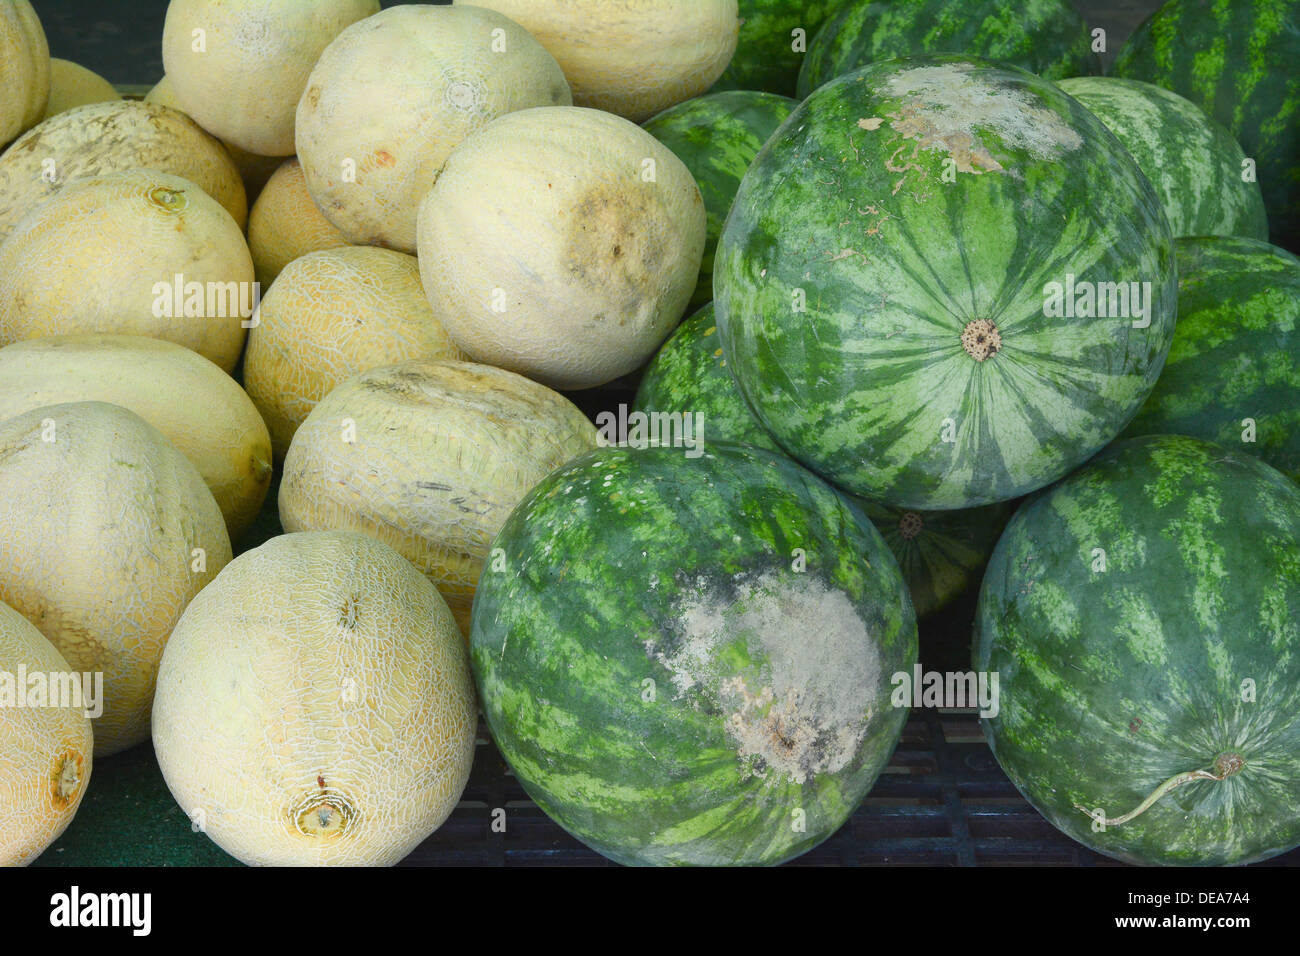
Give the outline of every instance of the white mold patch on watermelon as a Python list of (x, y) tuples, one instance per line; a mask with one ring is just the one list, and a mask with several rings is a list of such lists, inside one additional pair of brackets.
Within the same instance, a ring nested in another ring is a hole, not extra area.
[(742, 576), (724, 593), (717, 583), (704, 578), (674, 609), (675, 632), (646, 642), (646, 653), (669, 671), (678, 699), (688, 698), (696, 708), (719, 712), (746, 774), (800, 785), (820, 774), (839, 772), (855, 759), (882, 691), (880, 651), (866, 624), (846, 594), (809, 575), (770, 571)]
[[(902, 102), (896, 112), (887, 114), (890, 128), (906, 139), (916, 141), (912, 159), (922, 150), (944, 150), (955, 162), (956, 171), (977, 174), (997, 171), (1019, 176), (1017, 170), (1005, 168), (992, 152), (986, 138), (995, 136), (1004, 156), (1010, 151), (1023, 151), (1040, 160), (1051, 161), (1084, 145), (1082, 136), (1053, 111), (1044, 107), (1029, 91), (971, 76), (972, 65), (958, 63), (904, 70), (886, 81), (883, 93)], [(871, 117), (858, 120), (859, 129), (874, 131), (882, 125), (882, 117)], [(890, 159), (890, 171), (904, 171), (913, 164), (899, 162), (897, 151)]]

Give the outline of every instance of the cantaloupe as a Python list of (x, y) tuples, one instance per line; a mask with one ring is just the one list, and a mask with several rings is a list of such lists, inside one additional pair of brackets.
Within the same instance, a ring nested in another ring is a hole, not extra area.
[(497, 10), (523, 26), (558, 60), (572, 88), (575, 104), (612, 112), (639, 123), (671, 106), (706, 92), (727, 68), (737, 47), (740, 23), (737, 0), (528, 0), (476, 0), (470, 5)]
[(567, 399), (541, 385), (506, 371), (467, 362), (406, 362), (367, 371), (337, 386), (320, 402), (297, 431), (285, 461), (279, 495), (279, 516), (286, 531), (341, 529), (367, 533), (393, 546), (434, 582), (466, 631), (475, 587), (493, 537), (520, 500), (547, 473), (597, 444), (595, 427)]
[(290, 263), (264, 297), (250, 334), (244, 364), (244, 386), (270, 429), (276, 457), (283, 460), (295, 432), (317, 403), (340, 382), (369, 369), (415, 359), (465, 359), (433, 314), (423, 291), (416, 258), (394, 251), (364, 245), (310, 253)]
[(159, 673), (152, 735), (159, 763), (172, 794), (197, 827), (233, 856), (253, 865), (390, 865), (398, 862), (447, 819), (470, 775), (476, 732), (476, 703), (466, 650), (445, 603), (427, 580), (393, 549), (369, 537), (344, 531), (281, 535), (236, 559), (192, 602), (172, 634)]
[(93, 759), (93, 734), (87, 713), (93, 703), (63, 656), (27, 619), (7, 605), (0, 603), (0, 866), (27, 865), (62, 834), (75, 815), (90, 781)]
[(353, 243), (379, 245), (414, 254), (417, 204), (435, 181), (450, 151), (468, 135), (502, 114), (528, 107), (571, 104), (571, 91), (557, 62), (522, 27), (496, 12), (472, 7), (439, 7), (418, 4), (397, 6), (348, 28), (327, 48), (311, 74), (297, 112), (297, 149), (311, 194), (326, 216)]
[(107, 756), (147, 739), (155, 678), (163, 647), (186, 605), (231, 559), (230, 542), (220, 510), (195, 467), (154, 428), (128, 409), (107, 403), (87, 402), (46, 406), (0, 421), (0, 599), (24, 616), (55, 645), (75, 672), (103, 673), (103, 715), (94, 720), (95, 756)]
[(164, 340), (130, 335), (94, 334), (53, 336), (22, 341), (0, 349), (0, 420), (47, 405), (86, 401), (104, 401), (130, 409), (154, 427), (197, 468), (220, 508), (232, 541), (238, 538), (259, 512), (271, 481), (272, 455), (268, 429), (247, 394), (228, 374), (194, 351)]
[(172, 341), (198, 352), (228, 372), (236, 366), (247, 333), (244, 325), (256, 307), (253, 265), (241, 230), (225, 210), (193, 183), (173, 175), (143, 169), (86, 178), (72, 183), (21, 220), (0, 245), (0, 346), (45, 335), (102, 332), (138, 334)]
[(285, 161), (270, 178), (250, 213), (248, 228), (248, 240), (258, 280), (265, 292), (289, 263), (308, 253), (347, 246), (349, 242), (318, 208), (309, 194), (301, 165), (296, 158)]
[(309, 75), (325, 47), (347, 26), (380, 11), (378, 0), (170, 0), (164, 26), (162, 52), (165, 71), (185, 112), (218, 137), (256, 155), (285, 157), (293, 154), (295, 111)]
[(697, 184), (684, 163), (648, 133), (624, 119), (593, 109), (557, 107), (519, 111), (498, 119), (455, 149), (419, 210), (418, 247), (423, 284), (435, 313), (459, 347), (476, 361), (516, 371), (558, 389), (579, 389), (603, 384), (642, 365), (681, 319), (696, 283), (705, 245), (706, 214)]
[(38, 17), (28, 0), (7, 0), (0, 4), (0, 148), (40, 121), (44, 113), (50, 92), (51, 78), (48, 44)]
[(50, 118), (26, 133), (0, 156), (0, 242), (22, 217), (76, 179), (120, 171), (148, 168), (185, 178), (199, 186), (227, 210), (242, 230), (247, 220), (246, 196), (238, 169), (225, 149), (184, 114), (158, 105), (129, 100), (80, 106)]
[(79, 64), (59, 58), (50, 58), (51, 84), (49, 99), (42, 118), (47, 119), (75, 107), (104, 102), (120, 101), (122, 97), (108, 80)]
[[(251, 208), (273, 174), (284, 162), (283, 157), (268, 157), (249, 152), (232, 143), (222, 141), (222, 145), (229, 154), (238, 169), (245, 188), (247, 202), (250, 208), (249, 218), (251, 224)], [(145, 102), (163, 106), (185, 113), (168, 78), (164, 77), (148, 91), (143, 98)]]

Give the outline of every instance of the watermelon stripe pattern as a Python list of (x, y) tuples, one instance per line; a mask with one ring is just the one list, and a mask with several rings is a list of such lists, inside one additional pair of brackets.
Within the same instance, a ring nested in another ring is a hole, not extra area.
[(1300, 483), (1300, 259), (1266, 242), (1234, 238), (1189, 238), (1176, 241), (1179, 282), (1178, 322), (1165, 369), (1148, 401), (1126, 431), (1126, 435), (1181, 434), (1207, 439), (1257, 456)]
[(678, 449), (609, 447), (581, 457), (543, 480), (509, 519), (494, 544), (501, 558), (484, 570), (474, 608), (470, 648), (481, 700), (494, 739), (530, 796), (562, 827), (613, 860), (637, 864), (770, 864), (787, 860), (831, 835), (856, 808), (896, 746), (907, 711), (890, 704), (890, 677), (916, 661), (916, 624), (896, 563), (859, 508), (783, 456), (721, 441), (694, 460)]
[(647, 121), (642, 127), (669, 149), (687, 166), (700, 188), (706, 211), (706, 243), (700, 277), (689, 307), (697, 307), (712, 300), (713, 263), (718, 238), (742, 178), (763, 145), (799, 103), (794, 100), (764, 92), (730, 91), (697, 97), (670, 108)]
[(829, 15), (846, 0), (738, 0), (741, 23), (737, 50), (727, 69), (713, 87), (713, 91), (734, 90), (763, 91), (789, 97), (795, 96), (798, 76), (809, 44)]
[(1060, 81), (1058, 85), (1096, 115), (1120, 140), (1158, 192), (1175, 237), (1233, 235), (1262, 240), (1268, 238), (1268, 222), (1258, 181), (1243, 178), (1245, 154), (1225, 127), (1207, 117), (1199, 107), (1180, 96), (1150, 84), (1109, 77), (1079, 77)]
[(1194, 102), (1234, 133), (1248, 157), (1254, 158), (1270, 221), (1270, 241), (1300, 253), (1300, 0), (1169, 0), (1133, 33), (1120, 52), (1113, 71), (1116, 76), (1148, 82), (1166, 88)]
[(1012, 5), (998, 0), (854, 0), (826, 22), (811, 43), (798, 80), (797, 92), (801, 99), (829, 81), (867, 65), (892, 58), (928, 54), (959, 54), (999, 61), (1053, 79), (1101, 72), (1087, 25), (1067, 0), (1026, 0)]
[(871, 66), (822, 87), (796, 110), (760, 153), (743, 181), (719, 242), (714, 281), (721, 346), (746, 403), (783, 448), (835, 485), (866, 499), (916, 510), (956, 510), (1016, 498), (1063, 476), (1111, 441), (1136, 413), (1158, 378), (1174, 330), (1176, 282), (1172, 237), (1157, 195), (1120, 143), (1091, 113), (1048, 81), (985, 61), (954, 57), (917, 57)]
[[(1074, 475), (1023, 505), (997, 546), (982, 588), (976, 626), (975, 668), (999, 674), (999, 713), (984, 724), (993, 753), (1021, 792), (1051, 823), (1073, 838), (1111, 857), (1147, 865), (1214, 865), (1246, 863), (1277, 855), (1300, 844), (1300, 488), (1259, 460), (1235, 450), (1184, 436), (1149, 436), (1116, 443)], [(1196, 778), (1164, 794), (1139, 815), (1118, 824), (1169, 780), (1196, 770), (1221, 779)]]

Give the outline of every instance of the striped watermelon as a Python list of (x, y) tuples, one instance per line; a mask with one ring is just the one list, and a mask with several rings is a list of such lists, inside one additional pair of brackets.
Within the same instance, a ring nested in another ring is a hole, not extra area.
[(986, 736), (1003, 769), (1029, 801), (1062, 832), (1106, 855), (1141, 864), (1233, 864), (1265, 859), (1300, 845), (1300, 489), (1272, 468), (1237, 450), (1182, 436), (1149, 436), (1116, 443), (1075, 474), (1020, 508), (997, 546), (982, 588), (976, 626), (975, 667), (999, 675), (999, 714), (985, 723)]
[[(1047, 80), (985, 61), (954, 57), (921, 57), (876, 64), (824, 86), (801, 105), (761, 152), (743, 181), (719, 243), (714, 277), (720, 344), (746, 402), (782, 447), (834, 484), (868, 499), (920, 511), (965, 508), (1018, 497), (1065, 475), (1113, 439), (1143, 404), (1161, 370), (1174, 329), (1176, 289), (1172, 237), (1158, 198), (1120, 142), (1090, 113)], [(1118, 292), (1138, 292), (1127, 304)]]
[(1178, 322), (1166, 366), (1150, 397), (1125, 434), (1174, 433), (1204, 438), (1256, 455), (1300, 483), (1300, 259), (1266, 242), (1236, 238), (1189, 238), (1176, 241), (1179, 282)]
[(1151, 82), (1188, 98), (1229, 129), (1257, 164), (1257, 174), (1269, 215), (1271, 241), (1300, 253), (1300, 0), (1169, 0), (1132, 35), (1120, 52), (1114, 67), (1115, 76)]
[(647, 121), (643, 127), (681, 159), (695, 178), (703, 196), (707, 217), (707, 238), (699, 281), (691, 302), (693, 308), (712, 300), (713, 261), (718, 237), (742, 178), (762, 146), (798, 104), (794, 100), (768, 93), (747, 91), (727, 91), (698, 97), (672, 107)]
[(739, 10), (742, 21), (736, 53), (727, 69), (713, 87), (714, 91), (735, 89), (764, 91), (786, 96), (794, 96), (799, 71), (809, 43), (831, 12), (846, 0), (739, 0)]
[(1059, 81), (1059, 87), (1080, 101), (1119, 138), (1157, 191), (1175, 236), (1238, 235), (1261, 240), (1268, 237), (1268, 224), (1259, 183), (1242, 177), (1245, 154), (1227, 129), (1209, 117), (1195, 104), (1167, 90), (1143, 82), (1107, 77), (1078, 77)]
[[(1004, 503), (964, 511), (918, 512), (857, 500), (882, 536), (901, 568), (918, 619), (924, 619), (944, 608), (978, 579), (1010, 511)], [(664, 345), (644, 373), (633, 409), (644, 412), (692, 412), (697, 423), (703, 420), (706, 439), (748, 444), (783, 453), (744, 403), (729, 372), (719, 342), (712, 304), (685, 320)]]
[(812, 40), (799, 76), (797, 90), (802, 99), (821, 85), (864, 66), (894, 57), (947, 53), (983, 57), (1025, 69), (1050, 79), (1100, 72), (1089, 29), (1068, 0), (1025, 0), (1016, 4), (992, 0), (853, 0), (831, 17)]
[(495, 741), (530, 796), (560, 825), (611, 860), (641, 864), (762, 864), (782, 862), (816, 845), (840, 827), (866, 794), (898, 742), (907, 711), (890, 704), (890, 677), (916, 662), (916, 623), (895, 561), (858, 507), (788, 459), (748, 446), (717, 443), (695, 460), (672, 448), (606, 448), (583, 456), (547, 477), (506, 521), (480, 583), (473, 614), (471, 652), (483, 708)]

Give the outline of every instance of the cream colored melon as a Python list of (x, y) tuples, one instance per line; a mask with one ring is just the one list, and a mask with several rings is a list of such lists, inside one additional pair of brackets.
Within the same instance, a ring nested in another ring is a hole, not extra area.
[(76, 813), (91, 777), (93, 745), (91, 723), (86, 715), (90, 701), (81, 692), (81, 682), (55, 647), (21, 614), (0, 602), (0, 866), (21, 866), (30, 863), (64, 832)]
[(500, 0), (477, 0), (470, 5), (498, 10), (527, 29), (557, 59), (570, 83), (576, 104), (612, 112), (639, 123), (669, 107), (706, 92), (724, 72), (736, 50), (740, 23), (737, 0)]
[(291, 263), (263, 299), (250, 334), (244, 367), (244, 385), (270, 429), (276, 457), (282, 460), (298, 427), (320, 400), (341, 382), (365, 370), (412, 360), (465, 359), (435, 317), (423, 292), (417, 260), (400, 252), (363, 246), (309, 253)]
[(51, 72), (51, 86), (49, 100), (42, 117), (46, 119), (79, 106), (105, 102), (120, 101), (122, 97), (111, 83), (96, 73), (78, 64), (58, 58), (52, 58), (50, 62)]
[(571, 104), (571, 93), (558, 63), (522, 27), (496, 12), (473, 7), (401, 5), (346, 29), (326, 50), (311, 75), (298, 108), (297, 150), (312, 196), (330, 221), (353, 243), (378, 245), (414, 253), (417, 204), (435, 181), (449, 153), (462, 140), (500, 115), (529, 107)]
[(186, 605), (231, 559), (230, 543), (220, 510), (195, 467), (153, 427), (128, 409), (106, 403), (88, 402), (45, 406), (0, 423), (0, 598), (28, 619), (57, 647), (75, 672), (103, 673), (103, 715), (94, 720), (95, 756), (110, 755), (147, 739), (154, 682), (164, 645)]
[[(221, 142), (237, 167), (244, 184), (247, 202), (251, 208), (272, 175), (284, 162), (283, 157), (268, 157), (249, 152), (232, 143)], [(185, 113), (168, 78), (164, 77), (148, 91), (143, 98), (145, 102), (163, 106)]]
[(248, 231), (249, 245), (259, 282), (266, 291), (285, 267), (294, 260), (309, 253), (348, 246), (348, 241), (317, 207), (309, 194), (301, 166), (296, 158), (284, 162), (267, 183), (250, 213)]
[(476, 361), (516, 371), (556, 388), (577, 389), (603, 384), (640, 366), (678, 323), (689, 303), (705, 245), (706, 216), (700, 192), (690, 172), (673, 153), (636, 125), (608, 113), (575, 107), (529, 109), (504, 116), (462, 143), (450, 157), (437, 184), (424, 199), (419, 210), (419, 259), (424, 287), (435, 313), (459, 346)]
[(297, 431), (285, 461), (279, 496), (280, 520), (286, 531), (341, 529), (367, 533), (393, 546), (434, 582), (466, 631), (475, 587), (493, 538), (512, 510), (544, 475), (597, 445), (595, 428), (576, 407), (555, 392), (510, 372), (465, 362), (405, 362), (367, 371), (339, 385), (320, 402)]
[(41, 120), (50, 94), (51, 79), (49, 50), (43, 28), (29, 0), (4, 0), (0, 5), (0, 148)]
[(216, 136), (256, 155), (285, 157), (295, 153), (295, 111), (311, 70), (329, 43), (347, 27), (381, 10), (377, 0), (170, 0), (164, 26), (162, 51), (165, 71), (185, 112)]
[(475, 747), (476, 701), (467, 655), (449, 610), (432, 585), (393, 549), (364, 535), (342, 532), (282, 535), (237, 558), (192, 602), (174, 632), (163, 659), (154, 706), (153, 738), (159, 764), (174, 798), (195, 823), (228, 853), (252, 865), (391, 865), (398, 862), (442, 824), (456, 804), (468, 779)]
[(0, 345), (48, 335), (100, 332), (135, 334), (172, 341), (198, 352), (228, 372), (235, 367), (246, 337), (245, 323), (256, 308), (253, 265), (242, 232), (226, 211), (193, 183), (169, 174), (143, 169), (88, 178), (72, 183), (21, 221), (0, 245)]
[(0, 156), (0, 242), (27, 213), (79, 178), (135, 169), (152, 169), (184, 178), (198, 185), (227, 210), (242, 230), (247, 218), (246, 196), (238, 169), (225, 149), (184, 114), (161, 106), (130, 100), (80, 106), (57, 115), (31, 129)]
[(220, 508), (232, 539), (237, 539), (258, 514), (270, 484), (272, 465), (269, 431), (249, 397), (229, 375), (194, 351), (163, 340), (131, 335), (93, 334), (52, 336), (15, 343), (0, 350), (0, 420), (47, 405), (86, 401), (108, 402), (132, 410), (156, 429), (197, 468)]

